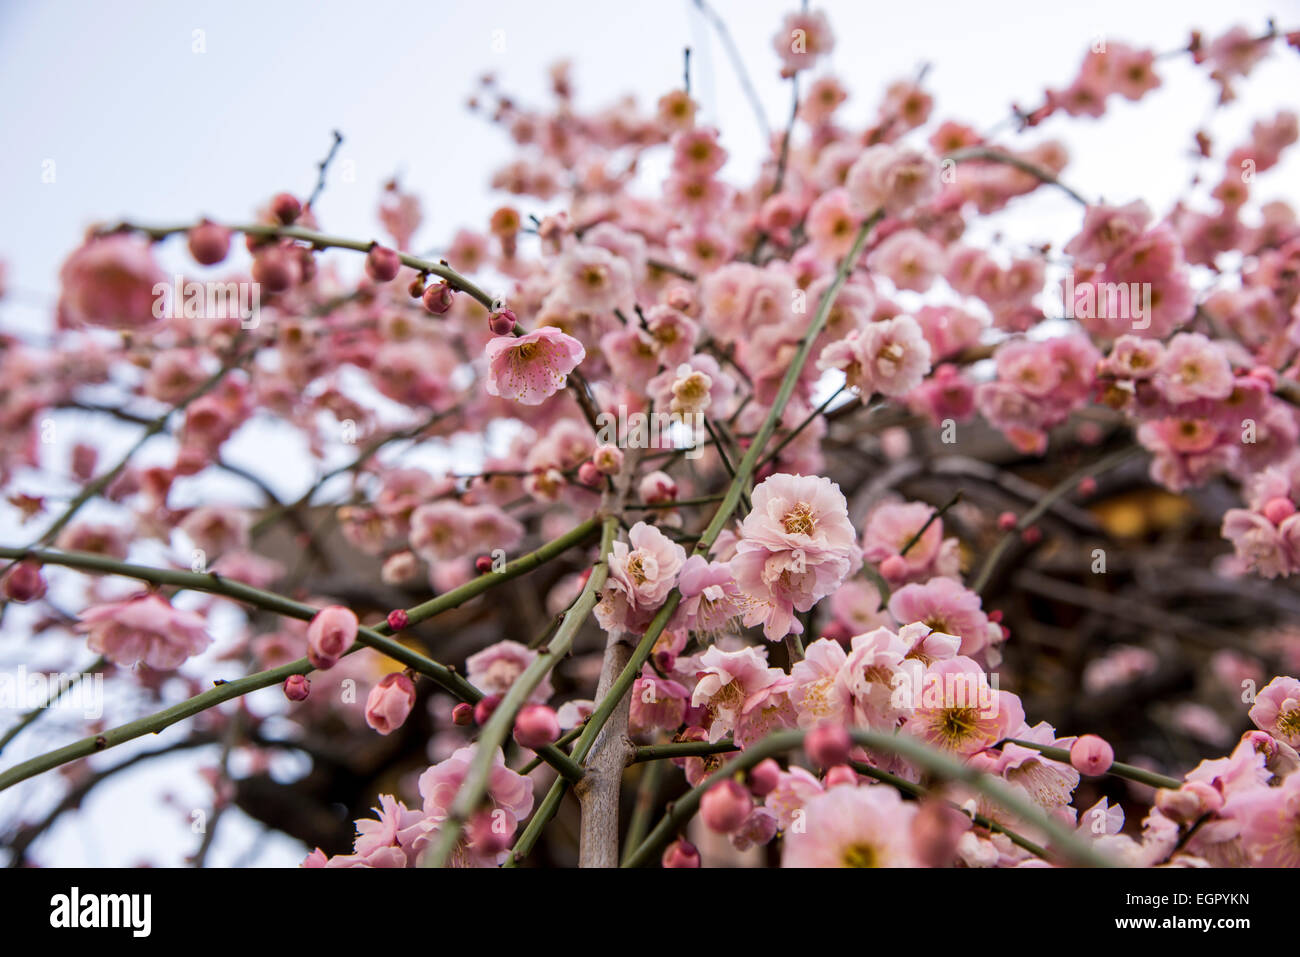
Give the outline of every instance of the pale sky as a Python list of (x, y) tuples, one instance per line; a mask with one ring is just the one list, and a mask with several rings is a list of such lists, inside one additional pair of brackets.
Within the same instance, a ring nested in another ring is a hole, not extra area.
[[(335, 128), (347, 138), (316, 213), (328, 232), (367, 238), (380, 235), (375, 211), (381, 184), (396, 172), (424, 203), (427, 219), (414, 244), (419, 251), (439, 246), (464, 224), (480, 229), (499, 201), (488, 189), (489, 172), (510, 155), (504, 134), (463, 107), (480, 74), (490, 71), (524, 103), (549, 102), (544, 70), (559, 57), (571, 58), (580, 104), (599, 106), (628, 91), (646, 105), (681, 82), (683, 46), (692, 46), (694, 91), (733, 157), (725, 173), (739, 181), (753, 173), (763, 141), (722, 46), (690, 2), (479, 1), (472, 3), (315, 0), (148, 0), (4, 2), (0, 4), (0, 129), (0, 260), (7, 262), (11, 296), (0, 304), (0, 330), (35, 330), (47, 323), (60, 264), (90, 223), (126, 217), (148, 222), (184, 222), (203, 214), (238, 221), (280, 189), (307, 195)], [(1258, 33), (1272, 14), (1283, 28), (1300, 29), (1300, 0), (1184, 0), (1180, 2), (854, 2), (825, 2), (838, 42), (827, 65), (852, 91), (841, 121), (859, 127), (871, 122), (883, 85), (931, 63), (926, 85), (936, 98), (935, 119), (956, 118), (985, 130), (1006, 115), (1011, 101), (1037, 106), (1045, 86), (1066, 86), (1093, 38), (1104, 37), (1167, 50), (1183, 46), (1192, 25), (1212, 36), (1239, 22)], [(1188, 181), (1190, 134), (1207, 116), (1216, 89), (1181, 57), (1158, 65), (1166, 85), (1138, 106), (1119, 101), (1102, 121), (1052, 122), (1012, 144), (1060, 136), (1073, 154), (1063, 178), (1086, 195), (1123, 201), (1142, 196), (1160, 216)], [(182, 814), (155, 801), (164, 784), (196, 807), (206, 807), (206, 791), (192, 774), (198, 758), (189, 755), (124, 777), (58, 826), (37, 851), (42, 863), (73, 865), (175, 864), (196, 845)], [(794, 2), (719, 0), (713, 6), (729, 23), (774, 128), (783, 123), (790, 104), (770, 39)], [(1251, 122), (1300, 105), (1300, 54), (1279, 50), (1241, 85), (1241, 99), (1216, 117), (1209, 130), (1219, 144), (1240, 143)], [(1062, 195), (1044, 191), (1001, 221), (1017, 241), (1065, 240), (1077, 228), (1080, 210)], [(230, 865), (256, 840), (252, 825), (227, 815), (210, 862)], [(78, 735), (55, 719), (44, 732), (22, 737), (0, 757), (3, 766)], [(1295, 156), (1260, 180), (1257, 198), (1295, 198)], [(53, 793), (49, 784), (30, 782), (0, 795), (0, 819)], [(281, 838), (257, 862), (295, 864), (304, 850)], [(19, 637), (9, 629), (0, 644), (0, 667), (24, 659)], [(276, 486), (291, 490), (308, 472), (290, 458), (277, 471)], [(235, 459), (257, 462), (257, 438)], [(113, 763), (131, 753), (129, 745), (106, 756)], [(353, 183), (339, 175), (343, 163), (356, 173)], [(51, 160), (56, 181), (41, 182)], [(130, 442), (125, 429), (112, 442)]]

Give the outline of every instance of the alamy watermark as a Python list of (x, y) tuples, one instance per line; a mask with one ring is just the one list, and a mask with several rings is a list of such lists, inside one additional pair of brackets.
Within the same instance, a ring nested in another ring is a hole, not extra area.
[(641, 449), (683, 449), (686, 460), (702, 458), (707, 435), (704, 412), (648, 412), (630, 411), (620, 404), (617, 412), (600, 412), (596, 418), (598, 442), (605, 445)]
[(48, 707), (53, 710), (78, 711), (88, 721), (102, 717), (104, 708), (103, 673), (57, 673), (29, 672), (21, 664), (15, 673), (0, 672), (0, 712), (11, 710), (24, 712)]
[(1063, 319), (1129, 320), (1135, 331), (1145, 330), (1151, 325), (1152, 284), (1148, 282), (1086, 282), (1076, 285), (1074, 272), (1069, 270), (1061, 286)]
[(242, 329), (256, 329), (260, 323), (261, 296), (259, 283), (248, 281), (186, 281), (183, 276), (176, 274), (172, 283), (160, 282), (154, 285), (152, 291), (155, 298), (152, 310), (155, 318), (224, 319), (239, 319)]

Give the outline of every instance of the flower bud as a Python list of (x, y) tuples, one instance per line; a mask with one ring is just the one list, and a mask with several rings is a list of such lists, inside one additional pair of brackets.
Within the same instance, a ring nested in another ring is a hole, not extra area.
[(596, 488), (602, 483), (603, 476), (597, 467), (591, 461), (586, 461), (580, 465), (577, 476), (579, 483), (591, 488)]
[(425, 289), (422, 299), (425, 309), (433, 315), (442, 315), (449, 311), (452, 305), (453, 297), (453, 289), (444, 281), (429, 286)]
[(502, 699), (502, 695), (492, 694), (481, 699), (474, 705), (473, 716), (476, 725), (483, 726), (490, 719)]
[(356, 615), (348, 608), (336, 605), (327, 607), (316, 614), (307, 628), (308, 648), (307, 657), (315, 668), (325, 670), (333, 667), (355, 640), (359, 624)]
[(668, 846), (663, 853), (661, 860), (663, 868), (699, 868), (701, 864), (698, 850), (691, 844), (683, 839), (678, 839)]
[(970, 819), (955, 808), (941, 800), (931, 798), (921, 801), (911, 826), (913, 846), (923, 866), (935, 868), (951, 866), (961, 837), (970, 826)]
[(454, 725), (461, 726), (470, 726), (474, 721), (474, 707), (466, 702), (460, 702), (454, 706), (451, 713), (451, 718)]
[(188, 248), (194, 259), (202, 265), (213, 265), (221, 262), (228, 256), (231, 240), (231, 231), (223, 226), (205, 220), (188, 232)]
[(829, 768), (824, 777), (824, 783), (827, 788), (835, 787), (841, 785), (856, 785), (858, 778), (857, 774), (849, 764), (839, 764)]
[(251, 269), (251, 278), (272, 293), (278, 293), (287, 289), (293, 284), (293, 272), (287, 253), (279, 246), (269, 246), (258, 252), (253, 261)]
[(416, 699), (416, 690), (410, 677), (402, 672), (395, 672), (387, 675), (372, 689), (367, 699), (365, 714), (367, 724), (380, 734), (387, 735), (402, 725), (410, 713)]
[(882, 577), (889, 582), (898, 582), (904, 579), (908, 572), (907, 560), (902, 556), (895, 554), (887, 557), (881, 562), (878, 569)]
[(1111, 766), (1114, 760), (1114, 753), (1110, 744), (1097, 735), (1083, 735), (1078, 738), (1070, 750), (1070, 762), (1074, 768), (1082, 773), (1094, 776), (1104, 774)]
[(846, 729), (841, 725), (830, 723), (822, 723), (810, 730), (805, 736), (804, 749), (810, 760), (819, 767), (828, 768), (847, 763), (852, 745), (852, 741)]
[(1015, 514), (1009, 511), (1004, 511), (998, 516), (997, 523), (998, 528), (1003, 531), (1010, 531), (1016, 527), (1018, 520)]
[(387, 621), (391, 629), (395, 631), (399, 631), (409, 626), (409, 615), (404, 609), (394, 609), (387, 614)]
[(505, 336), (513, 333), (517, 320), (515, 313), (509, 309), (504, 309), (499, 312), (493, 313), (489, 318), (489, 329), (495, 336)]
[(283, 225), (290, 225), (301, 215), (302, 207), (298, 199), (288, 193), (283, 192), (276, 195), (271, 201), (271, 211), (274, 217)]
[(1263, 507), (1263, 514), (1273, 525), (1279, 525), (1287, 518), (1294, 514), (1297, 510), (1295, 504), (1288, 498), (1279, 497), (1269, 500)]
[(5, 575), (3, 581), (3, 592), (6, 598), (16, 602), (23, 603), (38, 599), (46, 593), (46, 583), (39, 563), (31, 559), (24, 559), (13, 566)]
[(772, 792), (780, 784), (781, 768), (773, 758), (766, 758), (751, 770), (749, 777), (750, 789), (756, 796), (763, 797)]
[(486, 574), (492, 571), (493, 567), (493, 562), (491, 557), (487, 555), (481, 555), (476, 558), (475, 563), (476, 571), (480, 574)]
[(753, 808), (753, 801), (747, 790), (738, 782), (733, 779), (727, 779), (711, 787), (702, 798), (700, 804), (700, 814), (706, 826), (718, 833), (730, 833), (740, 828)]
[(516, 716), (514, 730), (514, 740), (523, 747), (535, 750), (553, 742), (559, 738), (561, 732), (555, 711), (544, 704), (530, 704), (522, 707)]
[(385, 283), (390, 281), (398, 275), (401, 267), (401, 261), (398, 253), (391, 249), (375, 243), (370, 249), (365, 259), (365, 271), (372, 280), (378, 283)]
[(298, 702), (306, 699), (310, 691), (310, 680), (304, 675), (295, 674), (287, 677), (283, 685), (283, 690), (287, 700)]

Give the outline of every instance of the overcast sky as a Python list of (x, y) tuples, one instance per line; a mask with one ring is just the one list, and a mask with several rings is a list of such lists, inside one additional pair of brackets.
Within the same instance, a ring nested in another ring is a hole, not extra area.
[[(395, 173), (423, 200), (427, 219), (414, 244), (419, 251), (439, 246), (462, 224), (481, 228), (498, 202), (486, 186), (491, 169), (509, 156), (502, 132), (464, 110), (464, 100), (487, 70), (524, 103), (546, 101), (545, 68), (560, 57), (572, 58), (580, 104), (599, 105), (629, 91), (645, 105), (682, 81), (682, 47), (692, 46), (694, 90), (733, 157), (726, 173), (739, 181), (754, 171), (762, 143), (752, 112), (717, 39), (689, 0), (654, 2), (414, 2), (315, 0), (156, 0), (4, 2), (0, 2), (0, 119), (0, 259), (8, 263), (9, 300), (0, 304), (0, 329), (32, 328), (47, 323), (60, 264), (91, 222), (127, 217), (146, 222), (186, 222), (200, 215), (242, 220), (277, 190), (307, 195), (335, 128), (347, 138), (317, 212), (324, 229), (346, 236), (377, 237), (376, 203), (382, 183)], [(1046, 85), (1062, 87), (1073, 78), (1088, 43), (1100, 36), (1169, 51), (1184, 45), (1192, 25), (1212, 36), (1237, 22), (1259, 32), (1272, 14), (1285, 29), (1300, 27), (1298, 0), (1181, 0), (1177, 2), (831, 2), (824, 3), (838, 40), (828, 64), (852, 92), (841, 118), (856, 127), (869, 123), (884, 84), (932, 64), (926, 83), (936, 99), (935, 118), (958, 118), (984, 130), (1006, 116), (1011, 101), (1036, 106)], [(1215, 87), (1182, 58), (1158, 65), (1166, 86), (1137, 107), (1120, 101), (1102, 122), (1050, 122), (1018, 143), (1059, 135), (1073, 154), (1065, 179), (1086, 195), (1124, 201), (1141, 196), (1161, 215), (1187, 182), (1189, 137), (1213, 104)], [(180, 812), (163, 808), (152, 798), (164, 785), (201, 808), (207, 800), (187, 758), (145, 770), (99, 792), (82, 815), (69, 816), (40, 848), (40, 861), (64, 864), (176, 863), (197, 844)], [(789, 100), (770, 41), (783, 15), (797, 4), (765, 0), (716, 0), (746, 60), (773, 127), (783, 122)], [(1242, 87), (1241, 100), (1216, 117), (1210, 131), (1218, 144), (1239, 143), (1252, 121), (1298, 104), (1300, 57), (1291, 50), (1268, 59)], [(1009, 222), (1019, 241), (1062, 241), (1077, 227), (1080, 211), (1063, 196), (1045, 193)], [(210, 859), (218, 865), (238, 861), (257, 836), (251, 825), (230, 815)], [(4, 765), (71, 738), (77, 729), (56, 723), (6, 749)], [(1259, 198), (1294, 198), (1297, 164), (1294, 158), (1260, 180)], [(51, 790), (31, 781), (0, 796), (0, 818)], [(303, 850), (285, 839), (268, 847), (257, 863), (296, 863)], [(338, 174), (343, 163), (356, 173), (351, 183)], [(12, 633), (3, 661), (15, 661)], [(52, 160), (54, 183), (41, 182)]]

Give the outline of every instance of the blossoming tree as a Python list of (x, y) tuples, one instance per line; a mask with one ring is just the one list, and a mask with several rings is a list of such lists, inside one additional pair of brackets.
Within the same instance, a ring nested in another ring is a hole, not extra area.
[[(1300, 663), (1288, 577), (1300, 570), (1300, 220), (1286, 201), (1254, 202), (1255, 184), (1298, 138), (1295, 113), (1259, 118), (1245, 142), (1222, 144), (1187, 130), (1213, 180), (1162, 211), (1133, 196), (1103, 203), (1070, 178), (1066, 148), (1037, 132), (1098, 119), (1116, 100), (1140, 101), (1161, 84), (1161, 58), (1189, 57), (1228, 103), (1264, 56), (1293, 56), (1300, 34), (1238, 28), (1160, 55), (1113, 40), (1093, 45), (1074, 80), (988, 133), (938, 115), (922, 76), (889, 85), (865, 129), (842, 115), (847, 92), (821, 61), (836, 42), (826, 16), (806, 11), (788, 16), (773, 37), (793, 107), (753, 182), (727, 177), (726, 132), (700, 125), (687, 80), (646, 112), (625, 100), (597, 113), (577, 109), (566, 67), (551, 73), (552, 106), (527, 109), (487, 81), (474, 99), (519, 147), (492, 182), (511, 198), (433, 259), (407, 252), (421, 203), (394, 182), (380, 203), (385, 242), (326, 233), (309, 198), (277, 194), (249, 222), (97, 225), (64, 263), (55, 330), (48, 342), (4, 341), (0, 478), (32, 535), (0, 546), (8, 625), (91, 665), (0, 731), (0, 753), (93, 676), (138, 689), (122, 715), (93, 719), (78, 741), (0, 767), (0, 791), (61, 770), (63, 800), (4, 824), (13, 861), (106, 775), (176, 748), (213, 747), (212, 812), (234, 806), (314, 846), (305, 866), (694, 865), (772, 862), (793, 866), (1300, 865)], [(302, 435), (319, 477), (290, 502), (222, 454), (234, 434), (272, 420)], [(1025, 248), (976, 228), (1039, 191), (1062, 191), (1080, 206), (1077, 232)], [(140, 438), (124, 457), (106, 461), (92, 433), (52, 443), (66, 410), (130, 422)], [(259, 508), (193, 496), (220, 473), (266, 497)], [(187, 736), (112, 764), (108, 751), (182, 723)], [(33, 482), (67, 453), (77, 490), (64, 501)], [(160, 246), (185, 246), (193, 274), (172, 285), (157, 259)], [(283, 751), (308, 755), (312, 771), (278, 785), (267, 769)], [(441, 472), (402, 458), (411, 449), (439, 449)], [(668, 158), (661, 181), (640, 172), (649, 156)], [(165, 464), (142, 464), (144, 445), (166, 448)], [(1064, 270), (1058, 315), (1047, 276)], [(1162, 752), (1147, 723), (1180, 740)], [(363, 258), (359, 280), (339, 262)]]

